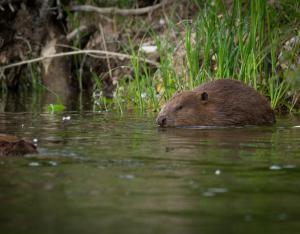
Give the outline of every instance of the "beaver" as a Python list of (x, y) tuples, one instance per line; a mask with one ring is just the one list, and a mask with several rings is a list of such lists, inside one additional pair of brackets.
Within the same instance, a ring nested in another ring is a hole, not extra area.
[(159, 113), (156, 120), (157, 124), (163, 127), (190, 126), (233, 126), (256, 125), (272, 125), (275, 121), (275, 116), (267, 99), (261, 95), (254, 89), (243, 84), (240, 81), (227, 79), (220, 79), (203, 84), (191, 91), (184, 91), (173, 96), (164, 106)]
[(8, 135), (0, 134), (0, 156), (24, 156), (22, 155), (28, 154), (37, 153), (37, 150), (35, 145), (30, 142), (24, 140), (14, 136)]

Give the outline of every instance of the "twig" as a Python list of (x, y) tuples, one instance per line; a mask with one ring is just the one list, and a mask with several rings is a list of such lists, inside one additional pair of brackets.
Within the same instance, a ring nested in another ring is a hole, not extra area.
[[(121, 59), (128, 58), (126, 59), (131, 59), (133, 56), (126, 54), (119, 53), (100, 50), (77, 50), (79, 51), (74, 51), (59, 53), (45, 56), (32, 59), (19, 62), (10, 64), (0, 67), (0, 70), (19, 66), (32, 63), (39, 62), (46, 59), (73, 55), (82, 54), (88, 54), (86, 55), (95, 54), (101, 54), (110, 56), (115, 57), (117, 57)], [(156, 62), (148, 59), (142, 58), (139, 57), (138, 59), (147, 63), (153, 65), (157, 67), (159, 66), (159, 63)]]
[(83, 58), (80, 65), (79, 74), (79, 89), (81, 93), (83, 89), (82, 81), (83, 73), (83, 67), (86, 60), (87, 55), (86, 53), (83, 57)]
[[(105, 38), (102, 25), (100, 22), (99, 27), (103, 43), (103, 48), (104, 46), (105, 51), (107, 51), (107, 47)], [(108, 54), (106, 54), (106, 58), (109, 74), (111, 81), (112, 79), (112, 74), (110, 60)]]
[(79, 27), (75, 29), (66, 36), (67, 41), (72, 41), (77, 35), (87, 31), (88, 29), (89, 28), (85, 25), (83, 25), (79, 26)]
[[(70, 50), (76, 51), (80, 51), (80, 49), (74, 46), (71, 46), (63, 44), (56, 44), (56, 47), (67, 48)], [(98, 59), (105, 59), (106, 57), (105, 55), (99, 56), (101, 55), (89, 54), (90, 57)]]
[(71, 9), (73, 11), (79, 11), (92, 12), (96, 12), (102, 14), (116, 14), (124, 16), (133, 15), (139, 15), (146, 14), (163, 6), (172, 2), (174, 1), (172, 0), (163, 0), (161, 3), (151, 6), (135, 9), (122, 9), (115, 7), (109, 7), (101, 8), (90, 5), (80, 5), (72, 6)]

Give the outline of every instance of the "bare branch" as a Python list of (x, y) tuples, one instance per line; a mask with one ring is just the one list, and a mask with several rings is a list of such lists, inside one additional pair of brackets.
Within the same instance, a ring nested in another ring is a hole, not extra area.
[[(113, 57), (117, 57), (121, 59), (125, 59), (124, 58), (128, 59), (132, 59), (134, 57), (133, 56), (126, 54), (119, 53), (100, 50), (77, 50), (79, 51), (74, 51), (59, 53), (45, 56), (19, 62), (10, 64), (0, 67), (0, 70), (4, 70), (5, 69), (19, 66), (32, 63), (39, 62), (46, 59), (67, 56), (79, 54), (88, 54), (86, 55), (95, 54), (101, 54)], [(157, 62), (147, 59), (139, 57), (138, 58), (139, 60), (155, 66), (158, 67), (159, 65)]]
[[(99, 23), (99, 28), (100, 30), (103, 43), (103, 45), (106, 52), (107, 50), (106, 39), (105, 39), (103, 27), (101, 23)], [(109, 75), (112, 81), (112, 75), (111, 66), (110, 59), (107, 53), (106, 55), (106, 59), (109, 72)]]
[(102, 14), (115, 14), (124, 16), (133, 15), (139, 15), (146, 14), (163, 6), (172, 2), (174, 1), (172, 0), (163, 0), (161, 3), (151, 6), (135, 9), (122, 9), (115, 7), (111, 7), (101, 8), (90, 5), (82, 5), (72, 6), (71, 9), (73, 11), (79, 11), (92, 12), (96, 12)]

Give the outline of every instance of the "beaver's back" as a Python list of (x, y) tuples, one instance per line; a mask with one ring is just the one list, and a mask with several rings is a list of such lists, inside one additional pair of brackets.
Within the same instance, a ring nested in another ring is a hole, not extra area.
[(225, 79), (217, 80), (201, 85), (192, 91), (199, 92), (207, 92), (209, 99), (209, 105), (213, 106), (214, 110), (214, 113), (219, 113), (213, 118), (217, 117), (221, 125), (259, 125), (272, 124), (275, 122), (275, 118), (273, 110), (271, 108), (269, 103), (265, 97), (261, 95), (251, 87), (246, 86), (240, 82), (235, 80)]

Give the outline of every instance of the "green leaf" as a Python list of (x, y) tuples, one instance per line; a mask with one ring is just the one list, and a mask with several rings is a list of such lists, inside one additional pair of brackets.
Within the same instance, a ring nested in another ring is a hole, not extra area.
[(50, 112), (51, 113), (59, 113), (63, 111), (64, 111), (65, 107), (64, 105), (60, 104), (50, 104), (45, 107), (46, 111)]

